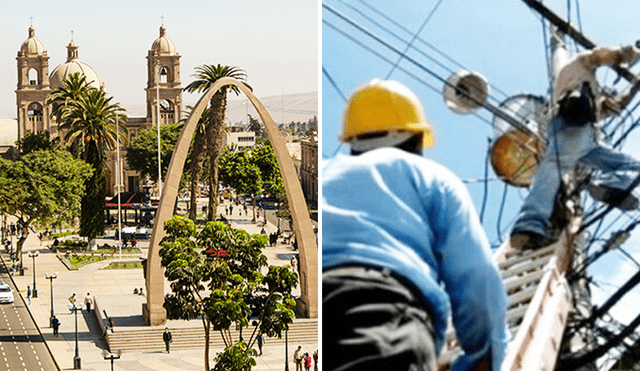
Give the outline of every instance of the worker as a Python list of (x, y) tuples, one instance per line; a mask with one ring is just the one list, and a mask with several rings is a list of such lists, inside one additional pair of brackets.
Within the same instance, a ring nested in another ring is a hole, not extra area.
[(435, 370), (437, 356), (444, 345), (448, 319), (451, 315), (463, 353), (453, 362), (452, 370), (499, 370), (508, 337), (506, 326), (506, 292), (492, 255), (487, 237), (480, 223), (468, 191), (460, 179), (444, 166), (421, 156), (421, 149), (431, 147), (434, 141), (432, 128), (425, 117), (421, 103), (410, 89), (395, 81), (375, 80), (355, 91), (347, 105), (341, 140), (350, 144), (351, 155), (340, 155), (323, 162), (322, 195), (323, 245), (322, 249), (323, 339), (327, 370), (391, 369), (396, 370)]
[(618, 96), (606, 93), (599, 86), (595, 74), (598, 66), (631, 65), (638, 61), (640, 54), (638, 49), (633, 46), (627, 46), (614, 48), (598, 47), (578, 54), (572, 58), (563, 57), (566, 53), (562, 39), (557, 33), (553, 40), (558, 46), (556, 50), (557, 60), (565, 59), (567, 62), (559, 66), (557, 75), (554, 80), (552, 100), (552, 117), (547, 131), (548, 143), (545, 154), (536, 171), (531, 189), (520, 210), (510, 236), (510, 246), (516, 250), (540, 248), (556, 241), (563, 226), (552, 223), (552, 217), (564, 175), (573, 170), (580, 164), (598, 172), (598, 176), (588, 187), (591, 197), (624, 210), (632, 210), (638, 208), (638, 199), (626, 190), (632, 185), (633, 178), (624, 173), (631, 171), (640, 172), (640, 163), (630, 156), (613, 150), (602, 143), (599, 137), (600, 128), (598, 124), (602, 118), (618, 113), (632, 98), (632, 92)]

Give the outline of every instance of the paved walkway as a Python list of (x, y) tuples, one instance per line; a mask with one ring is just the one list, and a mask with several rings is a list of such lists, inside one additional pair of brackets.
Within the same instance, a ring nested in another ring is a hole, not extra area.
[[(145, 297), (133, 294), (134, 288), (145, 287), (142, 268), (122, 269), (103, 269), (110, 261), (105, 261), (88, 265), (77, 270), (69, 270), (47, 246), (52, 242), (46, 241), (42, 247), (35, 234), (31, 232), (24, 246), (24, 277), (17, 274), (13, 278), (20, 292), (15, 299), (27, 302), (26, 293), (27, 286), (34, 287), (33, 260), (27, 256), (28, 252), (40, 251), (35, 263), (37, 298), (33, 298), (29, 308), (61, 370), (73, 370), (75, 351), (75, 327), (74, 316), (68, 309), (68, 297), (75, 293), (80, 303), (88, 292), (97, 299), (102, 307), (114, 320), (116, 328), (120, 326), (146, 326), (141, 314)], [(120, 359), (114, 361), (114, 370), (163, 370), (172, 371), (204, 369), (204, 349), (199, 349), (172, 351), (169, 355), (162, 352), (139, 352), (123, 353)], [(83, 312), (77, 314), (79, 355), (82, 359), (82, 370), (111, 370), (110, 362), (104, 359), (101, 353), (107, 347), (96, 317)], [(283, 370), (285, 361), (285, 350), (282, 344), (270, 345), (268, 339), (261, 357), (257, 357), (257, 365), (253, 370)], [(289, 264), (294, 253), (290, 245), (280, 245), (264, 249), (271, 265)], [(242, 228), (251, 233), (259, 233), (263, 226), (251, 222), (252, 214), (239, 216), (236, 209), (233, 216), (226, 216), (234, 228)], [(53, 337), (49, 322), (51, 314), (52, 296), (51, 280), (44, 279), (45, 273), (50, 275), (57, 271), (57, 278), (53, 280), (53, 310), (61, 324), (59, 337)], [(318, 346), (318, 341), (307, 344), (289, 344), (289, 362), (298, 345), (311, 354)], [(185, 321), (167, 321), (169, 329), (185, 326), (195, 326)], [(148, 249), (148, 241), (140, 241), (138, 245), (146, 257)], [(264, 228), (267, 234), (276, 231), (276, 226), (268, 223)], [(9, 267), (11, 262), (7, 254), (2, 253), (2, 258)], [(223, 349), (210, 349), (211, 358)], [(219, 214), (225, 215), (224, 203), (219, 208)], [(290, 361), (289, 370), (295, 370), (295, 365)]]

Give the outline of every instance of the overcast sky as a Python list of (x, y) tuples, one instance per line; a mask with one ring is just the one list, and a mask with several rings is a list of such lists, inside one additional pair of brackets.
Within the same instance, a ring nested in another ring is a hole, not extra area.
[[(194, 67), (204, 64), (220, 64), (240, 67), (248, 73), (248, 81), (258, 97), (318, 91), (318, 1), (311, 0), (168, 1), (164, 0), (150, 1), (84, 1), (68, 0), (52, 1), (0, 0), (0, 118), (12, 118), (16, 116), (15, 97), (17, 66), (16, 57), (21, 45), (28, 37), (28, 30), (31, 22), (49, 57), (49, 72), (66, 61), (66, 47), (72, 39), (79, 45), (79, 59), (92, 67), (106, 86), (107, 93), (123, 104), (144, 104), (147, 78), (146, 56), (159, 32), (163, 15), (168, 37), (174, 42), (177, 51), (181, 56), (181, 78), (183, 87), (193, 80)], [(182, 99), (193, 104), (200, 97), (186, 93)]]

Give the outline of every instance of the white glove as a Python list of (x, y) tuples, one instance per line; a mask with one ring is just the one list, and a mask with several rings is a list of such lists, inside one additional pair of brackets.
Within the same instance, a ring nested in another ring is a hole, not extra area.
[(639, 49), (632, 45), (628, 45), (621, 48), (621, 61), (620, 65), (629, 68), (631, 67), (640, 60), (640, 49)]

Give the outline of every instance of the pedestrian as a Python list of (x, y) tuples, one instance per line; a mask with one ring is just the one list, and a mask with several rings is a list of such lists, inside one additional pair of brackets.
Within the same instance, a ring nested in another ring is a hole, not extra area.
[(131, 244), (132, 248), (136, 248), (137, 244), (137, 240), (136, 240), (135, 236), (131, 238)]
[(59, 329), (60, 323), (57, 317), (53, 316), (53, 317), (51, 320), (51, 325), (53, 329), (53, 335), (56, 337), (58, 337), (59, 333)]
[(228, 215), (229, 213), (229, 207), (227, 206), (225, 206), (225, 215)]
[(257, 340), (259, 351), (259, 355), (260, 357), (263, 353), (263, 346), (265, 343), (265, 339), (264, 334), (260, 331), (258, 335)]
[(311, 356), (310, 356), (308, 352), (306, 352), (304, 358), (304, 365), (305, 371), (310, 371), (311, 366), (312, 362)]
[(602, 173), (600, 177), (593, 177), (587, 189), (593, 198), (624, 210), (632, 210), (638, 208), (638, 199), (627, 190), (633, 184), (633, 178), (623, 173), (627, 171), (640, 172), (640, 162), (630, 156), (601, 145), (599, 137), (602, 119), (617, 113), (627, 105), (632, 96), (628, 93), (617, 97), (600, 89), (595, 72), (599, 66), (633, 65), (640, 57), (640, 50), (631, 45), (613, 48), (599, 47), (587, 50), (569, 59), (562, 38), (556, 34), (554, 40), (558, 45), (555, 55), (567, 57), (568, 62), (558, 68), (559, 72), (555, 78), (551, 106), (553, 116), (547, 129), (548, 144), (544, 155), (536, 171), (530, 191), (522, 205), (510, 235), (510, 246), (515, 249), (535, 249), (551, 244), (557, 240), (565, 222), (554, 223), (554, 209), (562, 210), (564, 203), (556, 204), (558, 194), (563, 195), (562, 177), (580, 164)]
[(30, 287), (31, 286), (27, 286), (27, 297), (29, 305), (31, 305), (31, 297), (32, 293)]
[(301, 346), (298, 346), (297, 350), (295, 351), (294, 352), (293, 356), (296, 367), (296, 371), (302, 371), (303, 362), (304, 354)]
[(70, 303), (70, 304), (75, 305), (76, 301), (76, 295), (74, 292), (68, 299)]
[(93, 304), (93, 300), (89, 293), (88, 292), (84, 300), (84, 303), (86, 307), (87, 311), (87, 313), (91, 313), (91, 308)]
[(43, 242), (44, 236), (42, 232), (41, 231), (38, 236), (40, 244), (41, 247)]
[(491, 248), (466, 186), (452, 171), (422, 155), (422, 150), (433, 146), (433, 130), (416, 95), (407, 87), (395, 81), (375, 80), (355, 91), (347, 104), (341, 140), (350, 144), (350, 155), (341, 154), (323, 162), (321, 207), (323, 228), (322, 265), (323, 318), (331, 318), (332, 325), (323, 325), (323, 352), (332, 355), (324, 361), (326, 369), (349, 371), (365, 369), (436, 370), (436, 358), (445, 343), (448, 320), (453, 313), (453, 324), (462, 350), (450, 369), (500, 369), (509, 336), (506, 325), (506, 290), (492, 256)]
[(233, 215), (233, 205), (229, 205), (229, 214), (232, 215)]
[(316, 349), (313, 354), (314, 367), (314, 371), (318, 371), (318, 350)]
[(172, 341), (172, 335), (170, 331), (169, 331), (167, 327), (166, 326), (163, 335), (163, 340), (165, 344), (166, 349), (166, 353), (170, 353), (170, 344)]

